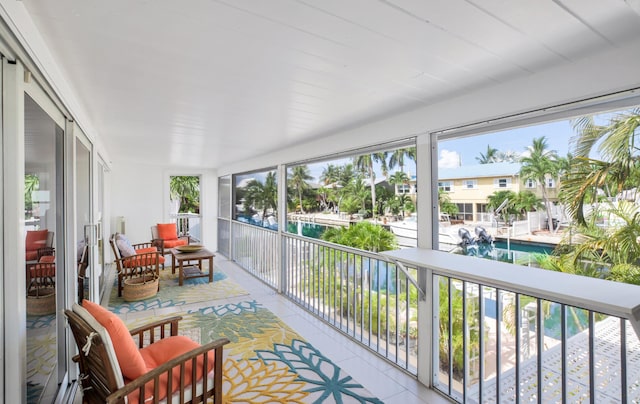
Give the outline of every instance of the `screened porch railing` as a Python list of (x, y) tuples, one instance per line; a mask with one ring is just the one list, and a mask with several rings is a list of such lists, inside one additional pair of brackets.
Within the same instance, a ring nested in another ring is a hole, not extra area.
[[(434, 259), (418, 265), (391, 253), (379, 254), (358, 250), (288, 233), (282, 233), (233, 221), (230, 238), (233, 258), (237, 263), (334, 328), (456, 401), (463, 402), (640, 402), (640, 344), (628, 311), (622, 310), (619, 301), (636, 301), (640, 287), (530, 268), (432, 251), (427, 254)], [(503, 270), (525, 274), (519, 277), (507, 274)], [(541, 273), (545, 280), (540, 284)]]

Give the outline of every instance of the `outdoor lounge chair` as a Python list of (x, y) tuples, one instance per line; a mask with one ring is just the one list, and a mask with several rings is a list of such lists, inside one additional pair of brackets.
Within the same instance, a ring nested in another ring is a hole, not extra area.
[(30, 230), (26, 232), (25, 247), (25, 261), (30, 262), (38, 261), (42, 255), (53, 255), (49, 253), (53, 247), (54, 232), (46, 230)]
[(156, 225), (151, 227), (151, 232), (152, 238), (151, 243), (156, 246), (162, 255), (168, 254), (170, 249), (180, 246), (189, 245), (189, 236), (178, 236), (177, 227), (177, 223), (159, 223)]
[(222, 338), (202, 346), (185, 336), (178, 336), (178, 322), (182, 317), (173, 317), (128, 330), (121, 319), (96, 303), (84, 300), (81, 306), (75, 303), (71, 310), (65, 310), (79, 353), (72, 358), (79, 366), (83, 403), (124, 403), (126, 398), (129, 403), (158, 403), (162, 401), (176, 403), (192, 403), (207, 402), (212, 397), (214, 404), (222, 404), (223, 347), (230, 340)]
[(125, 279), (141, 276), (153, 275), (159, 277), (160, 266), (164, 267), (165, 258), (159, 253), (158, 249), (150, 243), (145, 243), (131, 244), (127, 238), (123, 234), (116, 233), (110, 237), (110, 244), (115, 257), (115, 261), (118, 275), (118, 296), (122, 296), (122, 291)]

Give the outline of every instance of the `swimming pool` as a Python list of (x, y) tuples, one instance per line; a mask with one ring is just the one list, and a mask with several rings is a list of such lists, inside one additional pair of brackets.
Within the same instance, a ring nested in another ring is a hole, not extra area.
[(535, 254), (550, 254), (554, 251), (552, 246), (529, 243), (525, 243), (517, 241), (511, 240), (508, 244), (503, 241), (496, 241), (492, 244), (485, 243), (459, 247), (453, 250), (452, 253), (469, 256), (473, 256), (503, 262), (520, 264), (521, 265), (536, 266)]

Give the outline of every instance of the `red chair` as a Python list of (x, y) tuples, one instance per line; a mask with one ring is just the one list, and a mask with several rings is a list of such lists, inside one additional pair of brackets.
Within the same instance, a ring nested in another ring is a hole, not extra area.
[(110, 244), (115, 257), (115, 261), (118, 275), (118, 296), (122, 296), (123, 283), (125, 279), (152, 274), (159, 277), (160, 266), (164, 267), (165, 259), (160, 253), (157, 248), (150, 243), (145, 243), (131, 244), (127, 238), (122, 234), (116, 233), (110, 237)]
[(168, 253), (168, 250), (180, 246), (189, 245), (189, 236), (178, 236), (177, 227), (176, 223), (159, 224), (151, 227), (152, 239), (151, 243), (158, 248), (158, 249), (163, 256)]
[(25, 249), (25, 259), (27, 262), (34, 261), (38, 261), (41, 256), (46, 255), (48, 251), (39, 251), (46, 248), (49, 249), (53, 249), (53, 241), (54, 233), (45, 229), (43, 230), (30, 230), (26, 232)]
[(80, 377), (83, 393), (83, 403), (122, 403), (126, 399), (131, 403), (157, 403), (161, 402), (184, 403), (212, 402), (222, 404), (223, 347), (230, 340), (222, 338), (202, 346), (185, 336), (178, 336), (178, 322), (182, 317), (172, 317), (129, 330), (119, 317), (95, 303), (84, 300), (81, 306), (75, 303), (71, 310), (65, 310), (79, 353), (72, 359), (79, 364)]

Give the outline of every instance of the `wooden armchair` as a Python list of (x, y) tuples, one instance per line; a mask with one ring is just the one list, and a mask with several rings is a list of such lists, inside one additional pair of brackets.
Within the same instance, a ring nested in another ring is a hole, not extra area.
[(159, 277), (160, 266), (164, 267), (165, 258), (159, 253), (158, 249), (150, 243), (145, 243), (131, 244), (127, 238), (123, 234), (116, 233), (110, 237), (109, 241), (113, 252), (114, 253), (118, 276), (118, 296), (122, 296), (123, 283), (125, 279), (152, 274)]
[[(124, 403), (126, 398), (129, 403), (157, 403), (161, 402), (194, 403), (207, 402), (212, 398), (214, 404), (222, 404), (223, 347), (230, 340), (222, 338), (202, 346), (186, 337), (178, 335), (178, 322), (182, 317), (174, 317), (152, 323), (129, 331), (117, 316), (96, 304), (85, 300), (82, 306), (74, 304), (71, 310), (65, 310), (79, 353), (72, 359), (79, 364), (81, 386), (83, 390), (82, 403)], [(134, 362), (140, 362), (140, 369), (133, 369)]]
[(169, 223), (163, 224), (159, 223), (156, 225), (151, 227), (151, 232), (152, 238), (151, 243), (156, 246), (162, 255), (168, 254), (170, 249), (173, 248), (189, 244), (189, 236), (178, 236), (177, 227), (176, 223)]
[(30, 230), (26, 232), (25, 247), (25, 260), (28, 262), (38, 261), (43, 256), (48, 255), (52, 255), (53, 245), (54, 233), (46, 229), (42, 230)]

